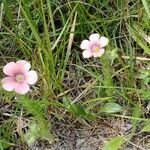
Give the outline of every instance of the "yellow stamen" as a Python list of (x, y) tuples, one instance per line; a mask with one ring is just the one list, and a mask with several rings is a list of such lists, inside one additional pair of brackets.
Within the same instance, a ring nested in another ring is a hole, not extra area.
[(95, 52), (99, 51), (99, 47), (95, 47), (91, 49), (93, 50), (91, 51)]
[(22, 82), (24, 80), (24, 76), (21, 74), (16, 75), (16, 78), (15, 78), (17, 82)]

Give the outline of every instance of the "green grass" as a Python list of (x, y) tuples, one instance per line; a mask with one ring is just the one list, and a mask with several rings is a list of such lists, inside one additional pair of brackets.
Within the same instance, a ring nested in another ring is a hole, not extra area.
[[(150, 120), (146, 116), (147, 106), (150, 98), (149, 89), (149, 81), (150, 77), (149, 66), (149, 60), (150, 50), (147, 38), (150, 28), (149, 26), (150, 18), (149, 0), (132, 0), (128, 1), (116, 0), (109, 1), (107, 0), (90, 0), (87, 2), (78, 1), (40, 0), (16, 0), (12, 1), (8, 0), (3, 0), (0, 4), (0, 25), (1, 29), (0, 36), (0, 54), (1, 70), (7, 62), (22, 59), (30, 61), (34, 70), (37, 70), (39, 78), (38, 82), (33, 88), (32, 92), (24, 96), (16, 95), (15, 93), (4, 91), (1, 87), (0, 92), (0, 149), (10, 148), (16, 145), (24, 145), (24, 148), (32, 144), (38, 139), (47, 140), (51, 143), (54, 139), (51, 121), (52, 118), (57, 118), (57, 120), (63, 120), (67, 117), (80, 122), (83, 120), (92, 125), (92, 122), (96, 122), (103, 117), (111, 120), (113, 118), (122, 118), (124, 121), (131, 120), (132, 126), (131, 134), (119, 136), (120, 144), (113, 147), (121, 147), (122, 143), (127, 143), (136, 135), (137, 129), (142, 123), (141, 132), (145, 124), (148, 130), (147, 124)], [(84, 59), (80, 47), (81, 41), (88, 38), (91, 33), (98, 33), (109, 38), (110, 42), (106, 49), (106, 54), (99, 58)], [(16, 122), (20, 116), (24, 122), (26, 126), (20, 134), (16, 132)], [(104, 149), (114, 144), (116, 138), (106, 145)], [(5, 77), (2, 72), (0, 74), (1, 78)], [(16, 133), (19, 138), (16, 141)]]

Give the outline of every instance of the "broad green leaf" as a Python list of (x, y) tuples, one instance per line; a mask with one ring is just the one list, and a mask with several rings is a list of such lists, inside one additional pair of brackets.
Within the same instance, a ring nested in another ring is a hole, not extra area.
[(142, 132), (150, 132), (150, 123), (148, 123), (143, 127)]
[(121, 148), (121, 146), (124, 142), (123, 137), (119, 136), (117, 137), (116, 137), (107, 142), (103, 149), (104, 150), (119, 150), (117, 149)]
[(89, 112), (86, 112), (86, 116), (84, 116), (85, 119), (91, 121), (95, 120), (96, 118), (96, 117), (93, 113)]
[(119, 104), (115, 103), (106, 103), (101, 109), (100, 111), (102, 112), (109, 113), (115, 113), (123, 111), (122, 105), (121, 107)]

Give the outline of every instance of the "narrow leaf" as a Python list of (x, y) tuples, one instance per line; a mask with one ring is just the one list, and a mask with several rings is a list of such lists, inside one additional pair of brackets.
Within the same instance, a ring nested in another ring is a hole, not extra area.
[(143, 42), (141, 37), (143, 37), (138, 35), (141, 34), (137, 32), (139, 31), (133, 28), (134, 27), (129, 27), (128, 32), (129, 30), (129, 33), (136, 43), (142, 48), (143, 48), (145, 53), (149, 55), (150, 55), (150, 49), (145, 42)]
[(147, 1), (148, 0), (142, 0), (143, 5), (145, 10), (147, 14), (149, 19), (150, 19), (150, 12), (149, 5)]

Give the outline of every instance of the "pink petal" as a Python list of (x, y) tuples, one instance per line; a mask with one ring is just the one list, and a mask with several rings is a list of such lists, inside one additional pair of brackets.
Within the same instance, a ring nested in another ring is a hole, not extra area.
[(25, 94), (30, 90), (29, 85), (25, 82), (21, 82), (23, 83), (18, 83), (16, 87), (15, 88), (15, 92), (21, 94)]
[(91, 42), (95, 42), (99, 40), (100, 35), (96, 33), (92, 34), (89, 36), (89, 38)]
[(83, 40), (80, 46), (81, 49), (89, 49), (90, 47), (90, 41), (88, 40)]
[(100, 46), (101, 48), (106, 46), (108, 44), (109, 40), (108, 38), (102, 36), (102, 38), (101, 36), (99, 42), (100, 40)]
[(16, 71), (17, 67), (15, 62), (11, 62), (7, 64), (6, 64), (3, 69), (3, 71), (6, 75), (10, 76), (14, 76), (14, 75)]
[(20, 60), (16, 62), (18, 68), (18, 72), (28, 72), (29, 71), (31, 66), (30, 63), (24, 60)]
[(101, 49), (98, 51), (93, 53), (94, 58), (95, 57), (99, 57), (103, 55), (105, 51), (105, 49)]
[(14, 77), (7, 77), (3, 79), (2, 80), (2, 86), (5, 90), (10, 91), (11, 91), (16, 87), (16, 83), (13, 78)]
[(83, 51), (82, 55), (83, 55), (84, 58), (90, 58), (93, 54), (91, 50), (87, 50)]
[(26, 82), (31, 85), (36, 83), (36, 82), (38, 78), (37, 73), (34, 71), (32, 70), (28, 72), (26, 76)]

